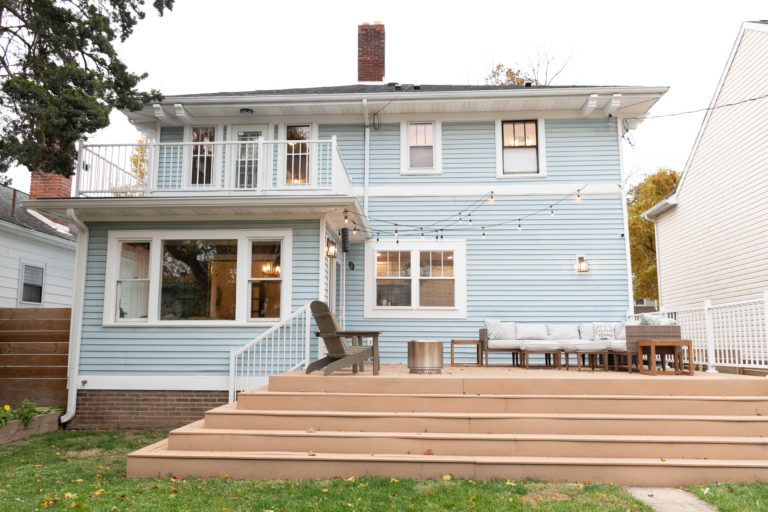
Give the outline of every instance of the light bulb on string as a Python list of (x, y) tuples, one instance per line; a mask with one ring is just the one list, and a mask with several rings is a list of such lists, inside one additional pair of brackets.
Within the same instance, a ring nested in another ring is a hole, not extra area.
[(554, 216), (555, 214), (554, 210), (552, 206), (550, 206), (550, 216)]
[(353, 235), (357, 235), (358, 231), (356, 224), (357, 223), (353, 223)]
[(443, 230), (441, 228), (440, 233), (440, 238), (442, 239), (444, 238), (443, 234)]
[(462, 215), (462, 213), (460, 213), (459, 216), (459, 218), (458, 222), (460, 225), (463, 224)]
[(493, 191), (490, 192), (489, 203), (494, 203), (494, 195)]
[(439, 238), (438, 232), (436, 229), (435, 234), (435, 240), (438, 240)]
[(484, 226), (482, 229), (482, 239), (485, 240), (486, 238), (486, 236)]
[(581, 200), (580, 189), (577, 190), (576, 201), (580, 201)]
[(518, 228), (517, 226), (518, 231), (521, 231), (522, 229), (521, 221), (522, 220), (518, 219)]
[(421, 228), (421, 240), (424, 240), (425, 236), (424, 233), (423, 228)]
[(472, 221), (471, 214), (469, 214), (468, 219), (468, 223), (471, 227), (472, 224)]
[(347, 224), (348, 224), (349, 220), (348, 218), (348, 214), (346, 210), (344, 212), (344, 223)]
[(397, 227), (397, 224), (395, 224), (394, 236), (396, 237), (400, 236), (399, 235)]
[(378, 242), (380, 241), (379, 234), (377, 231), (376, 236), (376, 241)]

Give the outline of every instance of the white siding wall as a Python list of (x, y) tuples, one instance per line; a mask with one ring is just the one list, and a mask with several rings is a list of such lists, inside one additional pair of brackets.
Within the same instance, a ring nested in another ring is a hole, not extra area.
[(0, 227), (0, 307), (25, 307), (18, 303), (21, 263), (45, 267), (42, 307), (71, 307), (72, 300), (75, 248), (75, 243), (50, 243), (27, 236), (18, 235), (15, 228)]
[[(660, 303), (667, 308), (701, 304), (706, 298), (718, 303), (758, 297), (768, 286), (768, 138), (768, 98), (735, 106), (713, 110), (696, 148), (679, 195), (679, 204), (658, 219), (657, 230), (660, 265)], [(768, 31), (745, 30), (715, 104), (721, 105), (768, 94)]]

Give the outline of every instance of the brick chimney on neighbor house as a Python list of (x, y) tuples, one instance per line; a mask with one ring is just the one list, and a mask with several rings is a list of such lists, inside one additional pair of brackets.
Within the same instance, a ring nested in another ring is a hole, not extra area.
[[(29, 199), (33, 200), (47, 198), (67, 198), (71, 197), (72, 185), (72, 178), (63, 176), (59, 174), (35, 171), (31, 173), (31, 178)], [(60, 225), (68, 226), (68, 223), (51, 217), (47, 217)]]
[(372, 24), (364, 23), (358, 26), (358, 82), (383, 82), (385, 70), (385, 31), (384, 26), (381, 22), (377, 21)]

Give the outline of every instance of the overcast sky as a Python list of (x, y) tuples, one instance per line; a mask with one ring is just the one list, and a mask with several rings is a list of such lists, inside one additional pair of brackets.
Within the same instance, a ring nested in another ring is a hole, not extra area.
[[(545, 53), (568, 65), (552, 84), (670, 86), (670, 90), (656, 105), (650, 114), (663, 114), (704, 108), (709, 104), (742, 21), (768, 19), (766, 0), (717, 2), (653, 1), (634, 2), (616, 1), (474, 1), (451, 4), (445, 1), (303, 1), (257, 2), (245, 0), (177, 0), (173, 11), (161, 18), (150, 12), (131, 37), (118, 51), (132, 71), (150, 73), (141, 86), (160, 89), (166, 95), (191, 93), (352, 84), (356, 82), (357, 25), (363, 22), (383, 21), (386, 29), (386, 81), (429, 84), (481, 84), (497, 62), (526, 69), (539, 53)], [(638, 179), (662, 166), (682, 171), (704, 114), (695, 114), (646, 121), (633, 133), (634, 147), (625, 149), (625, 167)], [(112, 114), (112, 125), (91, 139), (100, 142), (133, 142), (138, 135), (120, 112)], [(24, 171), (13, 172), (14, 187), (28, 191), (28, 174)]]

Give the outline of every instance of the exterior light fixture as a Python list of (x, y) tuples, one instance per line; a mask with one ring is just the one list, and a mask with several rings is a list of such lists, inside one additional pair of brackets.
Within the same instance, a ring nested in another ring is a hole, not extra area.
[(336, 257), (338, 248), (337, 249), (337, 244), (334, 242), (329, 238), (327, 238), (326, 242), (325, 253), (327, 257), (332, 259)]
[(575, 269), (577, 273), (585, 273), (589, 272), (589, 266), (588, 262), (587, 257), (583, 255), (579, 255), (576, 259)]
[(245, 116), (251, 116), (255, 113), (254, 112), (251, 108), (241, 108), (239, 111), (240, 115)]

